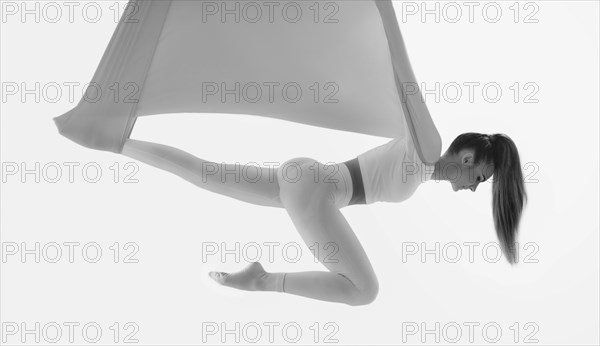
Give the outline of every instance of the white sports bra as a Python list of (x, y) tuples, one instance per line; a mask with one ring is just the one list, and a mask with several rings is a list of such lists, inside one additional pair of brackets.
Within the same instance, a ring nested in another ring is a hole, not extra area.
[(409, 198), (416, 190), (419, 185), (431, 179), (434, 171), (434, 165), (424, 164), (420, 159), (411, 138), (409, 136), (402, 138), (394, 139), (387, 143), (369, 150), (358, 156), (359, 164), (364, 186), (366, 204), (382, 201), (387, 202), (400, 202)]

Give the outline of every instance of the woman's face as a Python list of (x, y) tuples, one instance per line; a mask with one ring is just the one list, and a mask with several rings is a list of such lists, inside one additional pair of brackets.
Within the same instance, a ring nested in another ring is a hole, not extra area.
[(474, 152), (470, 149), (464, 149), (457, 154), (459, 162), (451, 167), (448, 168), (448, 174), (452, 187), (454, 191), (465, 190), (467, 189), (475, 192), (479, 184), (490, 178), (494, 171), (494, 167), (493, 164), (486, 162), (475, 163), (473, 159), (474, 157)]

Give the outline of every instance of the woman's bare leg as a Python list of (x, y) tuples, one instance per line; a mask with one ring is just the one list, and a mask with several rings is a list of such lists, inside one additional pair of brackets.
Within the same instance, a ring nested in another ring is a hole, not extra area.
[(317, 244), (319, 251), (313, 253), (329, 271), (318, 271), (287, 273), (267, 273), (258, 262), (252, 263), (240, 272), (231, 274), (215, 272), (210, 273), (211, 277), (223, 285), (245, 290), (278, 291), (325, 301), (344, 303), (350, 305), (363, 305), (372, 302), (378, 294), (378, 282), (369, 260), (359, 241), (345, 218), (333, 202), (335, 187), (326, 182), (315, 182), (314, 164), (301, 164), (303, 177), (295, 182), (287, 181), (278, 174), (281, 200), (294, 225), (307, 245), (312, 248)]
[(279, 195), (279, 187), (276, 176), (276, 169), (272, 168), (232, 164), (216, 163), (199, 158), (179, 149), (161, 144), (131, 139), (127, 139), (124, 145), (122, 154), (158, 168), (171, 172), (201, 188), (246, 202), (259, 205), (283, 208)]
[[(125, 143), (122, 154), (164, 170), (171, 172), (201, 188), (253, 204), (285, 208), (307, 246), (312, 247), (317, 244), (319, 251), (313, 253), (329, 271), (318, 271), (287, 273), (267, 273), (258, 262), (252, 263), (243, 270), (233, 274), (210, 272), (211, 277), (224, 285), (245, 290), (279, 291), (325, 301), (336, 302), (352, 305), (364, 305), (374, 300), (378, 291), (377, 279), (366, 254), (347, 221), (333, 202), (333, 195), (336, 191), (333, 182), (325, 182), (331, 171), (318, 163), (318, 174), (314, 171), (316, 161), (304, 158), (290, 160), (281, 166), (291, 163), (300, 167), (300, 179), (295, 174), (293, 178), (283, 176), (281, 170), (277, 170), (277, 175), (268, 168), (261, 168), (261, 179), (248, 181), (238, 174), (220, 175), (222, 168), (229, 172), (241, 172), (245, 167), (223, 164), (218, 164), (198, 158), (181, 150), (160, 144), (129, 139)], [(213, 174), (216, 166), (217, 174)]]

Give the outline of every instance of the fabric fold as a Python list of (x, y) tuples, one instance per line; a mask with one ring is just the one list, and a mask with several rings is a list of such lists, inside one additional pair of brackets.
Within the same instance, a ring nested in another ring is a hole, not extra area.
[[(173, 113), (205, 113), (242, 114), (267, 117), (320, 127), (390, 138), (411, 137), (423, 162), (430, 163), (437, 161), (441, 152), (441, 140), (416, 83), (391, 2), (374, 0), (301, 2), (295, 1), (256, 1), (248, 2), (165, 0), (130, 0), (129, 4), (138, 10), (133, 14), (124, 12), (92, 81), (100, 86), (87, 88), (91, 96), (97, 88), (102, 91), (102, 98), (91, 102), (84, 98), (74, 109), (54, 119), (62, 135), (86, 147), (120, 153), (125, 140), (130, 136), (136, 117)], [(115, 100), (115, 88), (119, 97)]]
[(162, 29), (170, 5), (170, 1), (153, 1), (131, 0), (123, 14), (95, 73), (78, 105), (63, 115), (53, 118), (60, 134), (83, 146), (93, 149), (109, 151), (120, 153), (125, 140), (131, 132), (145, 79), (154, 55)]

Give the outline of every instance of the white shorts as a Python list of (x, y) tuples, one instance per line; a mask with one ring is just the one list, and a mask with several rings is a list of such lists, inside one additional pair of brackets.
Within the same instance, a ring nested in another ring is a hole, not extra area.
[[(326, 165), (312, 158), (298, 157), (285, 162), (278, 168), (277, 173), (278, 181), (280, 185), (284, 182), (290, 182), (296, 192), (299, 199), (310, 200), (315, 192), (315, 188), (322, 192), (325, 197), (338, 208), (342, 208), (349, 205), (353, 193), (353, 189), (350, 171), (344, 163), (334, 163)], [(307, 175), (303, 179), (299, 179), (297, 175), (298, 169)], [(299, 168), (282, 169), (288, 173), (283, 173), (281, 167), (289, 167), (295, 166)], [(283, 178), (282, 174), (289, 174), (289, 177)]]

